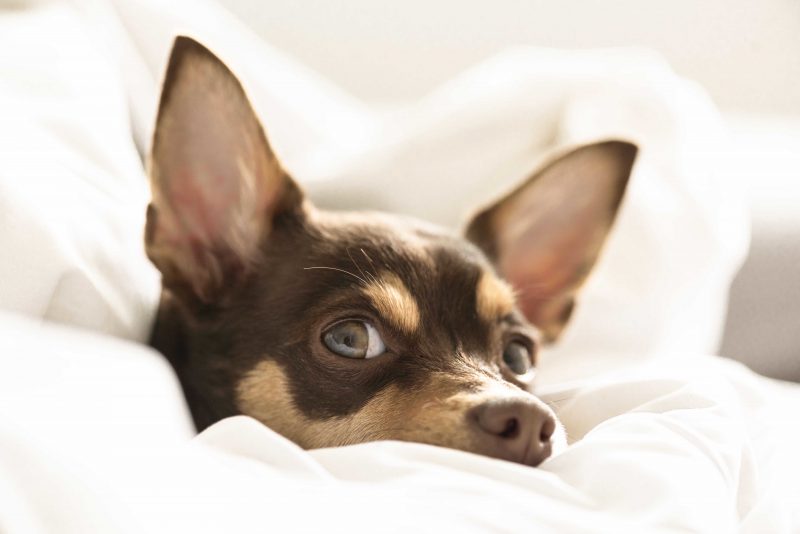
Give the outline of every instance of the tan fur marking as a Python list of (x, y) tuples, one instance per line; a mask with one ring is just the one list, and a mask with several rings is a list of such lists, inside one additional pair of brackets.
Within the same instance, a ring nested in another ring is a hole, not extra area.
[(501, 380), (491, 379), (480, 373), (469, 376), (454, 377), (448, 373), (433, 373), (426, 385), (412, 392), (391, 385), (379, 393), (357, 412), (350, 415), (323, 420), (308, 419), (297, 409), (293, 401), (287, 378), (279, 364), (265, 359), (246, 375), (237, 388), (237, 404), (242, 413), (253, 417), (306, 449), (347, 445), (378, 440), (395, 440), (419, 442), (486, 454), (485, 445), (469, 424), (466, 415), (470, 409), (488, 400), (524, 396), (528, 394)]
[(514, 296), (514, 292), (510, 285), (488, 272), (484, 272), (478, 282), (476, 289), (476, 306), (479, 316), (484, 320), (488, 322), (493, 323), (513, 310), (515, 300)]
[[(355, 416), (336, 418), (319, 421), (312, 420), (306, 417), (296, 408), (289, 390), (288, 381), (280, 365), (268, 360), (260, 363), (242, 380), (237, 388), (238, 407), (245, 414), (257, 419), (276, 431), (307, 449), (352, 444), (381, 438), (380, 434), (371, 430), (388, 426), (373, 415), (370, 419), (359, 424)], [(359, 413), (367, 411), (366, 406)]]
[(420, 312), (417, 302), (400, 279), (394, 273), (383, 272), (376, 279), (369, 282), (364, 289), (364, 293), (368, 296), (382, 318), (390, 322), (397, 328), (407, 334), (413, 334), (419, 326), (420, 320)]
[(459, 448), (466, 448), (471, 445), (471, 437), (464, 424), (463, 402), (448, 407), (445, 402), (447, 387), (442, 387), (442, 381), (435, 381), (437, 387), (425, 392), (408, 393), (392, 385), (380, 392), (359, 411), (351, 415), (323, 420), (308, 419), (296, 408), (289, 390), (288, 379), (278, 363), (265, 359), (244, 377), (237, 387), (237, 405), (241, 412), (254, 418), (307, 449), (355, 444), (370, 441), (391, 439), (432, 443)]

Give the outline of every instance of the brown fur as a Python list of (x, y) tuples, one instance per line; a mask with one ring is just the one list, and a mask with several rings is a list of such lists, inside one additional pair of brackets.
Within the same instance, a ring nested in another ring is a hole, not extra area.
[[(592, 188), (596, 201), (585, 195), (557, 225), (541, 214), (552, 210), (553, 198), (570, 206), (569, 196), (559, 190), (565, 183), (575, 187), (570, 156), (557, 161), (471, 222), (467, 240), (417, 220), (381, 213), (332, 213), (315, 210), (278, 162), (241, 87), (225, 65), (195, 41), (179, 37), (169, 64), (160, 106), (150, 170), (153, 193), (145, 236), (148, 255), (163, 274), (163, 292), (151, 343), (169, 359), (178, 374), (197, 427), (201, 429), (227, 416), (243, 413), (252, 416), (305, 447), (332, 446), (377, 439), (398, 439), (436, 444), (518, 461), (541, 461), (542, 456), (504, 447), (506, 431), (489, 433), (482, 422), (491, 400), (535, 414), (535, 421), (553, 420), (552, 412), (531, 394), (533, 372), (515, 376), (502, 357), (511, 340), (534, 349), (540, 337), (532, 321), (549, 332), (560, 330), (568, 316), (564, 309), (599, 252), (599, 245), (608, 230), (632, 161), (626, 144), (613, 144), (575, 151), (580, 172), (590, 172), (595, 157), (604, 175)], [(386, 344), (385, 353), (369, 359), (352, 359), (335, 354), (323, 341), (326, 329), (344, 320), (368, 321)], [(547, 298), (531, 297), (530, 286), (547, 288)], [(520, 273), (544, 278), (520, 279)], [(514, 301), (520, 292), (522, 309)]]

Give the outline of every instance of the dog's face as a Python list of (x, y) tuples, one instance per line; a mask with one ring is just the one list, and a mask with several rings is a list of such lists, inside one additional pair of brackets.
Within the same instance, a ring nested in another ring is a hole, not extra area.
[(569, 317), (576, 292), (595, 261), (619, 205), (637, 150), (630, 144), (613, 141), (582, 147), (550, 163), (514, 192), (477, 214), (462, 238), (421, 222), (380, 213), (333, 213), (316, 210), (278, 163), (237, 79), (209, 51), (188, 38), (178, 38), (173, 50), (160, 105), (150, 168), (153, 200), (148, 212), (146, 242), (148, 255), (162, 273), (164, 291), (152, 343), (167, 355), (178, 372), (198, 428), (237, 412), (251, 415), (304, 447), (313, 448), (384, 439), (408, 440), (456, 448), (536, 466), (549, 455), (560, 431), (551, 410), (531, 393), (538, 344), (555, 339)]

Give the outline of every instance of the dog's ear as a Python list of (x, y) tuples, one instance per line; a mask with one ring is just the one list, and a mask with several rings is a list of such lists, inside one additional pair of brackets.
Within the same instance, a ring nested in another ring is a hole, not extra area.
[(188, 303), (211, 304), (223, 299), (226, 291), (242, 279), (258, 256), (259, 247), (278, 217), (301, 214), (302, 193), (278, 162), (240, 83), (224, 64), (206, 48), (190, 38), (178, 37), (174, 43), (161, 96), (149, 168), (152, 196), (147, 216), (146, 249), (149, 257), (162, 273), (164, 286)]
[(573, 309), (575, 294), (587, 276), (596, 260), (616, 215), (637, 153), (636, 145), (619, 141), (607, 141), (578, 148), (550, 163), (533, 175), (528, 181), (493, 205), (477, 214), (467, 227), (466, 236), (483, 250), (516, 291), (520, 308), (529, 320), (540, 329), (547, 341), (552, 341), (559, 335)]

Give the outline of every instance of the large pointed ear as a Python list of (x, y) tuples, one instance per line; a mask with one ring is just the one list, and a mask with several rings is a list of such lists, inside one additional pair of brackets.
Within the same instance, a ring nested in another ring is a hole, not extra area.
[(547, 341), (553, 341), (560, 333), (572, 311), (576, 293), (593, 266), (615, 218), (637, 153), (637, 148), (628, 142), (609, 141), (580, 147), (548, 164), (525, 183), (490, 207), (478, 213), (467, 227), (466, 236), (481, 248), (494, 263), (497, 269), (514, 287), (521, 310), (529, 320), (540, 329)]
[(258, 255), (260, 246), (280, 215), (300, 215), (302, 199), (300, 190), (284, 171), (270, 148), (262, 128), (238, 80), (221, 61), (202, 45), (187, 37), (177, 37), (173, 47), (162, 91), (149, 166), (152, 200), (147, 212), (146, 249), (149, 257), (161, 272), (164, 286), (188, 304), (205, 305), (221, 301), (229, 288), (235, 287), (248, 272)]

